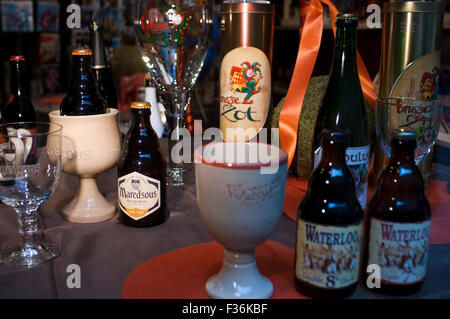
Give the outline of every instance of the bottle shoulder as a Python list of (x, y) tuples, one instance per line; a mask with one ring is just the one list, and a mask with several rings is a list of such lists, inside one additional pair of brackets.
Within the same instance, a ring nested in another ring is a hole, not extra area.
[(378, 218), (384, 220), (403, 222), (414, 222), (426, 220), (430, 218), (430, 206), (424, 192), (423, 182), (419, 172), (415, 164), (409, 165), (389, 165), (379, 174), (377, 181), (375, 190), (368, 202), (367, 207), (369, 216)]
[(347, 225), (361, 223), (363, 216), (363, 211), (355, 195), (354, 182), (349, 172), (340, 178), (332, 177), (329, 171), (323, 170), (316, 168), (311, 177), (308, 187), (307, 193), (299, 205), (298, 216), (302, 220), (320, 224), (333, 225)]

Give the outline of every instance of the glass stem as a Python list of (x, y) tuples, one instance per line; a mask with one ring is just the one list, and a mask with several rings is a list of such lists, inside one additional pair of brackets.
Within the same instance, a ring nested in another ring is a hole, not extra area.
[(18, 209), (17, 208), (18, 218), (19, 234), (21, 235), (23, 243), (24, 248), (28, 248), (36, 244), (36, 240), (40, 238), (42, 234), (38, 222), (37, 207), (22, 207)]
[(182, 170), (184, 166), (182, 159), (182, 154), (179, 152), (175, 152), (175, 154), (172, 154), (173, 147), (182, 140), (181, 128), (184, 128), (184, 116), (181, 114), (169, 114), (168, 120), (169, 128), (168, 133), (169, 137), (168, 141), (169, 151), (169, 170)]

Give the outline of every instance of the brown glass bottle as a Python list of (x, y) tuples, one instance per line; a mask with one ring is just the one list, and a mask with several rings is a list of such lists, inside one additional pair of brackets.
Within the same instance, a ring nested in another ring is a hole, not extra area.
[(124, 140), (122, 153), (118, 166), (118, 194), (119, 218), (122, 224), (135, 227), (143, 227), (152, 226), (165, 222), (169, 216), (166, 205), (166, 164), (164, 156), (161, 151), (158, 138), (151, 126), (150, 121), (150, 103), (146, 102), (133, 102), (131, 106), (132, 120), (132, 124)]
[[(392, 154), (386, 167), (378, 176), (375, 191), (368, 203), (365, 225), (365, 231), (367, 235), (365, 239), (364, 262), (362, 270), (363, 284), (366, 288), (368, 281), (375, 283), (374, 277), (380, 279), (380, 288), (371, 288), (372, 291), (395, 295), (404, 295), (413, 293), (419, 290), (425, 278), (426, 274), (430, 225), (430, 207), (424, 192), (423, 179), (414, 159), (414, 153), (416, 146), (416, 133), (395, 131), (391, 140)], [(373, 270), (368, 273), (368, 265), (378, 265), (381, 273), (371, 275)]]
[(360, 261), (360, 250), (363, 212), (355, 193), (355, 187), (352, 175), (346, 164), (345, 155), (347, 144), (347, 134), (343, 131), (323, 130), (321, 139), (322, 155), (320, 162), (314, 170), (309, 180), (308, 191), (299, 206), (297, 221), (297, 231), (296, 250), (294, 274), (296, 287), (304, 295), (315, 298), (342, 298), (351, 294), (357, 286)]
[(11, 78), (11, 91), (8, 103), (3, 113), (2, 122), (6, 123), (17, 122), (32, 122), (36, 121), (36, 114), (29, 93), (25, 73), (25, 56), (10, 56)]
[(60, 106), (61, 115), (68, 115), (73, 116), (102, 114), (106, 112), (106, 108), (104, 100), (100, 95), (98, 90), (94, 76), (91, 69), (91, 62), (92, 51), (88, 49), (76, 49), (72, 51), (73, 62), (72, 67), (72, 75), (68, 93), (63, 100)]

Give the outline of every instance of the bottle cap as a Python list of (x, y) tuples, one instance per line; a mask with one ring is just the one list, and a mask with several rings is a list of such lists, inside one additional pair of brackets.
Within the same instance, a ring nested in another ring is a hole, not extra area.
[(348, 136), (346, 132), (342, 130), (328, 130), (324, 129), (321, 133), (322, 145), (334, 145), (345, 146), (346, 148), (347, 142), (347, 136)]
[(131, 106), (132, 109), (149, 109), (151, 108), (151, 104), (149, 102), (141, 101), (136, 101), (132, 103)]
[(25, 61), (25, 57), (21, 55), (16, 55), (18, 56), (12, 56), (10, 57), (10, 61)]
[(83, 55), (92, 55), (92, 51), (89, 49), (75, 49), (72, 51), (72, 55), (78, 55), (76, 56)]
[(357, 15), (353, 14), (345, 13), (340, 13), (336, 15), (336, 19), (339, 20), (356, 20), (357, 22), (358, 18)]
[(343, 25), (357, 26), (358, 24), (358, 19), (357, 15), (353, 14), (344, 13), (340, 13), (336, 15), (336, 26), (345, 24)]

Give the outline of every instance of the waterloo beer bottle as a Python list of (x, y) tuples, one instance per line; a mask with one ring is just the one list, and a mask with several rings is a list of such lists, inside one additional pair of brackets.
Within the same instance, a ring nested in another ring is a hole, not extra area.
[[(426, 275), (429, 243), (430, 223), (430, 209), (428, 201), (424, 193), (423, 179), (414, 159), (414, 153), (416, 146), (416, 133), (394, 131), (391, 144), (392, 148), (392, 154), (385, 169), (379, 174), (375, 190), (367, 205), (367, 219), (365, 223), (365, 232), (368, 236), (365, 240), (364, 259), (364, 265), (362, 271), (365, 275), (363, 285), (367, 284), (367, 278), (374, 283), (376, 278), (380, 283), (380, 288), (372, 288), (373, 291), (397, 295), (413, 293), (421, 287)], [(380, 273), (372, 272), (376, 267), (379, 267)], [(371, 266), (368, 270), (367, 265), (376, 265)]]
[(124, 225), (138, 227), (153, 226), (162, 223), (169, 217), (166, 205), (166, 165), (164, 156), (161, 151), (158, 138), (151, 126), (150, 121), (150, 102), (133, 102), (131, 106), (132, 120), (132, 125), (127, 134), (124, 141), (121, 158), (118, 165), (118, 192), (119, 216), (120, 220)]
[(10, 56), (11, 78), (11, 91), (8, 103), (3, 113), (2, 123), (15, 122), (32, 122), (36, 121), (36, 114), (30, 97), (26, 80), (25, 67), (25, 56)]
[(326, 90), (322, 99), (316, 119), (313, 140), (313, 150), (314, 166), (320, 161), (321, 152), (320, 143), (320, 134), (323, 129), (341, 129), (348, 131), (348, 147), (346, 151), (346, 161), (355, 181), (356, 195), (363, 209), (366, 203), (368, 178), (368, 172), (370, 157), (369, 128), (361, 86), (357, 68), (356, 39), (357, 16), (352, 14), (338, 14), (336, 24), (336, 42), (334, 58)]
[(116, 88), (112, 77), (111, 70), (106, 58), (104, 44), (104, 35), (103, 31), (104, 23), (104, 17), (102, 12), (98, 11), (93, 16), (93, 20), (90, 27), (91, 49), (93, 51), (92, 68), (96, 81), (97, 86), (100, 94), (104, 99), (107, 108), (117, 108), (118, 101)]
[(105, 102), (99, 94), (95, 79), (90, 66), (92, 51), (88, 49), (76, 49), (72, 51), (72, 74), (68, 93), (61, 103), (60, 108), (61, 115), (68, 115), (72, 116), (89, 115), (102, 114), (106, 112)]
[(321, 160), (313, 172), (309, 180), (307, 193), (299, 205), (297, 221), (297, 231), (295, 265), (295, 281), (297, 289), (305, 295), (315, 298), (339, 298), (349, 296), (356, 287), (359, 277), (361, 235), (362, 229), (363, 211), (355, 195), (355, 190), (352, 175), (345, 162), (345, 155), (347, 144), (347, 134), (343, 131), (324, 130), (321, 138), (322, 153)]

